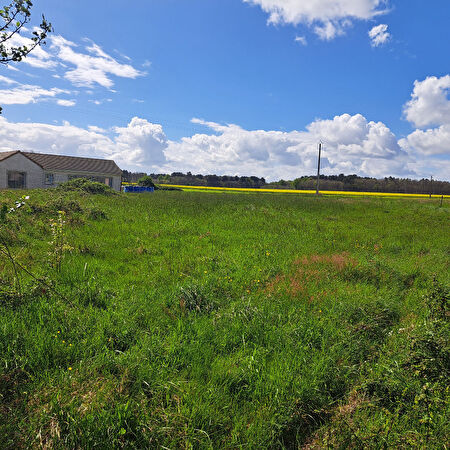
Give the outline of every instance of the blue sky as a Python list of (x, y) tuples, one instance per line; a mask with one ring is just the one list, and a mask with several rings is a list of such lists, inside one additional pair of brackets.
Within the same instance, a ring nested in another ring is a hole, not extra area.
[(0, 68), (0, 103), (5, 110), (0, 121), (0, 150), (16, 149), (115, 158), (123, 168), (152, 172), (177, 170), (209, 173), (265, 176), (269, 179), (290, 178), (314, 172), (317, 141), (322, 140), (325, 146), (324, 172), (331, 173), (357, 173), (363, 175), (449, 178), (450, 168), (450, 26), (450, 3), (446, 0), (427, 2), (420, 0), (316, 0), (136, 0), (132, 10), (115, 0), (64, 2), (57, 0), (35, 1), (34, 18), (44, 13), (56, 29), (46, 46), (22, 63)]

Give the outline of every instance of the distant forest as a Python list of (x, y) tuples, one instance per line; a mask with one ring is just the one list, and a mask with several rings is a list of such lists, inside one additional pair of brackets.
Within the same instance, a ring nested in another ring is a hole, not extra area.
[[(123, 175), (123, 182), (137, 182), (141, 177), (149, 175), (155, 184), (169, 184), (193, 186), (225, 187), (232, 188), (258, 188), (283, 189), (312, 190), (316, 188), (316, 176), (303, 176), (294, 180), (280, 180), (275, 182), (267, 183), (265, 179), (253, 176), (230, 176), (206, 175), (177, 172), (170, 174), (151, 174), (131, 172), (124, 170)], [(418, 180), (403, 178), (388, 177), (380, 179), (342, 174), (338, 175), (320, 175), (320, 190), (325, 191), (387, 192), (392, 193), (400, 193), (446, 195), (450, 195), (450, 182), (426, 179)]]

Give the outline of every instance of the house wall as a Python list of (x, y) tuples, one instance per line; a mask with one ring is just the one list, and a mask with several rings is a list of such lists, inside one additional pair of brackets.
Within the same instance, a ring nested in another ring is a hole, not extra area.
[[(97, 177), (112, 178), (112, 188), (118, 191), (121, 189), (121, 176), (105, 174), (71, 171), (57, 172), (59, 171), (44, 170), (39, 166), (23, 155), (18, 153), (9, 157), (4, 160), (0, 161), (0, 189), (8, 189), (8, 171), (17, 171), (26, 173), (26, 189), (41, 188), (48, 188), (55, 187), (64, 182), (68, 181), (70, 175), (90, 177)], [(53, 186), (45, 183), (45, 174), (53, 174), (54, 178)]]
[(21, 154), (19, 153), (11, 156), (0, 162), (0, 189), (4, 189), (8, 188), (8, 171), (17, 171), (26, 173), (26, 189), (37, 188), (42, 188), (44, 185), (44, 172), (42, 168)]

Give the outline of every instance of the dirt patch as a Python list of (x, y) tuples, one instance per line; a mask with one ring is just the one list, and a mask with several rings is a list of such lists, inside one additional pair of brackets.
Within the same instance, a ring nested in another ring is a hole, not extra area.
[(307, 443), (301, 448), (304, 450), (316, 450), (323, 449), (326, 445), (326, 448), (338, 448), (336, 438), (344, 428), (352, 430), (353, 426), (353, 416), (356, 411), (368, 403), (367, 399), (356, 391), (352, 391), (349, 396), (347, 403), (341, 405), (336, 408), (330, 421), (331, 426), (327, 426), (328, 431), (322, 432), (319, 431), (309, 439)]
[(349, 266), (354, 267), (357, 265), (357, 261), (355, 259), (351, 258), (347, 251), (339, 254), (326, 255), (315, 254), (303, 257), (294, 261), (295, 266), (307, 266), (307, 267), (320, 264), (330, 265), (339, 271), (343, 270)]
[[(267, 284), (264, 290), (267, 294), (271, 295), (280, 292), (287, 292), (292, 296), (296, 296), (303, 295), (307, 297), (309, 302), (317, 301), (333, 293), (329, 289), (328, 279), (337, 273), (344, 271), (348, 267), (356, 267), (357, 261), (346, 252), (338, 254), (326, 255), (314, 254), (296, 259), (293, 264), (293, 270), (291, 275), (278, 275)], [(312, 287), (315, 290), (314, 296), (309, 293)], [(322, 282), (326, 282), (326, 286), (321, 286)]]

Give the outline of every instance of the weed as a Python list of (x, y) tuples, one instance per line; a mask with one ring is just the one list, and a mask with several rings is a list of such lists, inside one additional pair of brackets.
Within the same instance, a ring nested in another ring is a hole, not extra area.
[(107, 195), (109, 196), (117, 194), (112, 188), (102, 183), (94, 182), (84, 178), (76, 178), (64, 183), (60, 184), (57, 189), (62, 192), (77, 191), (89, 194)]
[(190, 313), (208, 313), (216, 309), (216, 303), (210, 298), (210, 294), (204, 286), (200, 285), (191, 285), (189, 286), (181, 287), (177, 293), (177, 297), (179, 300), (179, 305), (180, 309), (183, 314)]

